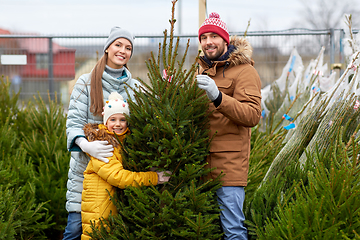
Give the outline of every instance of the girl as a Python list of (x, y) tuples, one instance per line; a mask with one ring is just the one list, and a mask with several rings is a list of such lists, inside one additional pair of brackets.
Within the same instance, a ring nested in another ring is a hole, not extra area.
[[(89, 141), (104, 140), (109, 142), (115, 149), (113, 156), (108, 158), (110, 163), (105, 163), (92, 157), (84, 173), (83, 191), (82, 194), (81, 212), (83, 231), (81, 238), (82, 240), (91, 239), (87, 232), (91, 232), (91, 222), (95, 222), (95, 226), (99, 226), (99, 218), (107, 219), (110, 213), (117, 214), (117, 209), (109, 197), (115, 195), (116, 187), (123, 188), (127, 186), (136, 186), (140, 185), (149, 186), (163, 183), (169, 180), (168, 174), (166, 177), (164, 172), (131, 172), (123, 168), (121, 152), (121, 146), (118, 141), (122, 142), (129, 132), (125, 114), (129, 116), (129, 110), (128, 105), (118, 93), (112, 92), (104, 108), (103, 117), (103, 124), (87, 124), (84, 129), (85, 135)], [(117, 138), (113, 135), (117, 134)], [(166, 172), (170, 175), (172, 173)]]

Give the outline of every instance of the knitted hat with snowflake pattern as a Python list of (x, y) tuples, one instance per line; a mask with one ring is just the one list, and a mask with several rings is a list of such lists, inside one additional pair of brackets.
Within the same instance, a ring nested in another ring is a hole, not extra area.
[(109, 96), (109, 98), (104, 107), (104, 111), (102, 112), (103, 118), (103, 122), (105, 126), (109, 117), (114, 114), (119, 113), (129, 115), (129, 108), (128, 104), (119, 93), (115, 92), (112, 92)]
[(221, 20), (219, 14), (215, 12), (214, 12), (209, 15), (209, 16), (204, 22), (199, 29), (198, 35), (200, 43), (201, 41), (201, 35), (205, 33), (212, 32), (217, 34), (224, 39), (227, 43), (229, 46), (229, 34), (226, 25), (226, 23)]

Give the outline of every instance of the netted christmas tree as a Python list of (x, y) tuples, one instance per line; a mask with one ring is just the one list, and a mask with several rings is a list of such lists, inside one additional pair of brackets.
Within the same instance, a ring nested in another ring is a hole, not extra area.
[(189, 46), (189, 40), (183, 58), (178, 58), (179, 38), (174, 42), (174, 14), (176, 1), (172, 1), (172, 12), (170, 37), (165, 29), (163, 43), (159, 45), (158, 57), (151, 53), (151, 57), (147, 62), (149, 84), (139, 79), (144, 86), (136, 94), (136, 102), (129, 101), (131, 115), (127, 118), (131, 128), (131, 133), (126, 139), (123, 145), (124, 149), (123, 160), (125, 169), (136, 171), (148, 171), (153, 167), (160, 171), (172, 171), (171, 177), (169, 182), (162, 185), (147, 187), (130, 187), (124, 190), (119, 190), (117, 196), (114, 196), (114, 201), (119, 213), (102, 222), (100, 230), (95, 229), (91, 236), (95, 239), (220, 239), (222, 234), (219, 222), (219, 207), (216, 199), (215, 190), (220, 187), (220, 179), (208, 180), (206, 176), (210, 170), (206, 166), (206, 158), (209, 148), (208, 124), (207, 111), (209, 101), (205, 93), (198, 88), (194, 79), (196, 61), (188, 71), (183, 69), (186, 56)]
[[(359, 83), (357, 62), (359, 56), (359, 52), (353, 54), (352, 60), (345, 71), (333, 87), (319, 97), (316, 102), (314, 97), (308, 101), (297, 115), (299, 118), (298, 124), (291, 134), (289, 138), (285, 139), (286, 144), (276, 157), (270, 167), (263, 181), (265, 181), (283, 171), (290, 161), (299, 161), (300, 165), (304, 165), (306, 160), (306, 154), (310, 153), (313, 154), (317, 151), (321, 151), (331, 146), (336, 139), (335, 137), (341, 127), (345, 127), (344, 136), (344, 140), (349, 140), (350, 136), (357, 132), (359, 123), (358, 98), (357, 91)], [(347, 79), (351, 79), (349, 83)]]

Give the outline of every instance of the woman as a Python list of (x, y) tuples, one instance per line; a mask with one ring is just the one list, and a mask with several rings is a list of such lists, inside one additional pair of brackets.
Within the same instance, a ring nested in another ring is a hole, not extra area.
[(127, 88), (130, 96), (133, 100), (134, 93), (131, 88), (139, 87), (140, 83), (132, 77), (126, 65), (133, 53), (133, 46), (134, 36), (129, 32), (119, 27), (113, 27), (107, 40), (104, 47), (104, 53), (90, 73), (82, 75), (77, 81), (71, 94), (66, 125), (67, 129), (67, 146), (69, 151), (71, 151), (70, 167), (68, 175), (66, 201), (66, 208), (69, 213), (68, 220), (63, 239), (80, 239), (82, 231), (81, 222), (81, 196), (83, 188), (84, 171), (89, 161), (89, 155), (108, 163), (107, 157), (112, 157), (113, 146), (109, 145), (107, 141), (98, 141), (88, 142), (83, 131), (84, 126), (88, 123), (101, 123), (103, 119), (101, 114), (104, 106), (104, 99), (108, 99), (111, 92), (118, 92), (125, 99), (129, 98), (125, 89)]

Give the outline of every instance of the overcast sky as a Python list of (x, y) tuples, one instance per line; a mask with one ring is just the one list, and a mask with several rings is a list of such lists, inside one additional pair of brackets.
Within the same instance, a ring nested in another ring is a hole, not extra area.
[[(169, 20), (171, 16), (171, 0), (54, 0), (0, 0), (0, 28), (15, 32), (29, 32), (44, 35), (60, 35), (69, 34), (73, 35), (92, 34), (107, 35), (113, 26), (119, 26), (129, 30), (136, 35), (144, 34), (161, 35), (164, 29), (169, 29)], [(251, 19), (249, 31), (268, 30), (281, 30), (291, 28), (296, 19), (299, 19), (299, 9), (301, 5), (298, 0), (207, 0), (207, 15), (213, 12), (218, 12), (220, 16), (227, 24), (230, 32), (241, 32), (245, 31), (249, 20)], [(177, 23), (175, 33), (190, 34), (197, 34), (198, 26), (198, 0), (179, 0), (176, 6), (176, 17), (182, 24)]]

